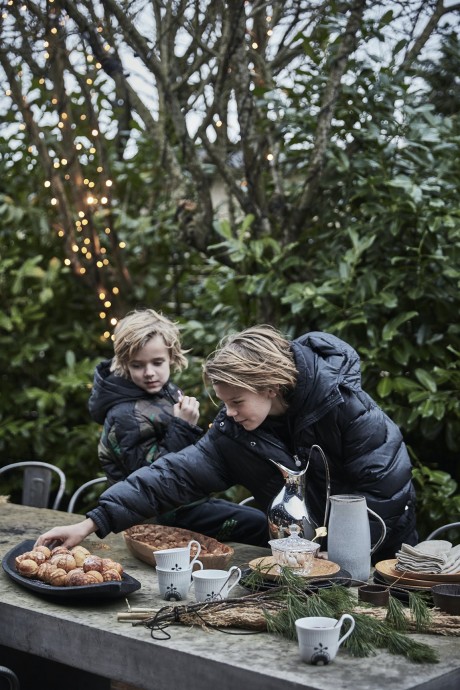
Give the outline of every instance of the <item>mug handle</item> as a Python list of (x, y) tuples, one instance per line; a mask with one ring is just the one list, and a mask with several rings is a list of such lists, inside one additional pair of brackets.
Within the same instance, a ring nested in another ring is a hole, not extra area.
[(349, 628), (345, 634), (340, 638), (338, 642), (338, 646), (340, 646), (345, 639), (351, 634), (355, 626), (355, 621), (353, 617), (349, 614), (343, 614), (339, 620), (337, 624), (341, 629), (342, 624), (344, 620), (350, 620), (351, 624)]
[(194, 563), (196, 562), (201, 551), (201, 545), (198, 541), (194, 540), (192, 540), (188, 543), (189, 553), (193, 544), (197, 546), (197, 552), (193, 559), (192, 559), (190, 563), (190, 567), (193, 567)]
[(386, 525), (382, 518), (375, 512), (368, 507), (367, 506), (367, 511), (380, 522), (380, 525), (382, 530), (381, 535), (379, 539), (376, 543), (371, 549), (370, 553), (373, 554), (383, 541), (385, 539), (387, 530), (386, 529)]
[[(240, 569), (236, 566), (232, 566), (229, 570), (229, 575), (226, 581), (224, 587), (230, 580), (234, 579), (234, 580), (230, 585), (228, 588), (228, 592), (229, 592), (237, 585), (241, 578), (242, 574)], [(236, 579), (233, 578), (234, 574), (236, 574)]]
[(196, 559), (193, 562), (192, 560), (191, 567), (193, 570), (194, 566), (199, 566), (195, 569), (198, 570), (202, 570), (204, 569), (204, 565), (203, 564), (200, 560)]

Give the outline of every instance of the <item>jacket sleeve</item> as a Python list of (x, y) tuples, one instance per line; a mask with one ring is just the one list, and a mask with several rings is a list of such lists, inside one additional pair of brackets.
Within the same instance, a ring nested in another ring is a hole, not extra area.
[(202, 435), (203, 431), (199, 426), (193, 425), (184, 420), (173, 416), (168, 425), (164, 437), (160, 443), (157, 451), (154, 455), (153, 460), (167, 453), (175, 452), (179, 451), (189, 445), (196, 443)]
[(133, 473), (126, 479), (112, 486), (101, 495), (98, 507), (87, 514), (98, 526), (97, 535), (102, 538), (110, 532), (118, 532), (157, 516), (175, 507), (189, 503), (202, 498), (212, 493), (226, 490), (231, 484), (231, 479), (226, 475), (225, 464), (219, 456), (218, 448), (208, 433), (195, 445), (189, 446), (178, 452), (167, 454), (159, 458), (149, 467), (143, 467)]

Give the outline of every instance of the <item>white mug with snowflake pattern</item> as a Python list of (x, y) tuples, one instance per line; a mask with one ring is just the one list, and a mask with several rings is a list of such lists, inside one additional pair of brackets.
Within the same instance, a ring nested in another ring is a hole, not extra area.
[[(182, 570), (192, 568), (196, 562), (201, 551), (201, 546), (199, 542), (193, 539), (192, 539), (186, 547), (179, 547), (154, 551), (153, 553), (156, 565), (157, 568), (168, 570)], [(191, 556), (192, 546), (195, 553), (192, 558)]]
[[(180, 601), (187, 598), (192, 584), (192, 578), (193, 568), (178, 570), (171, 570), (161, 569), (157, 567), (156, 570), (158, 581), (160, 594), (165, 601)], [(196, 560), (193, 566), (202, 569), (203, 565), (201, 561)]]
[[(348, 614), (343, 614), (339, 620), (327, 617), (306, 617), (295, 620), (295, 624), (300, 654), (303, 661), (315, 665), (326, 665), (334, 659), (340, 646), (352, 632), (355, 626), (354, 618)], [(342, 625), (345, 620), (351, 622), (345, 634), (340, 637)]]
[(241, 571), (238, 567), (234, 566), (227, 571), (218, 569), (209, 569), (198, 571), (193, 573), (195, 596), (196, 601), (201, 602), (206, 602), (219, 600), (227, 598), (230, 592), (238, 583), (241, 578)]

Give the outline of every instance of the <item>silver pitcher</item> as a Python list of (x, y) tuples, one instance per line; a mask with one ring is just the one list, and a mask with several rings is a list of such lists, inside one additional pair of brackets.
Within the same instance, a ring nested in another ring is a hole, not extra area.
[(330, 486), (329, 468), (326, 457), (322, 449), (317, 445), (312, 445), (306, 467), (298, 471), (290, 470), (274, 460), (270, 459), (273, 464), (280, 470), (285, 482), (284, 486), (271, 502), (267, 512), (269, 530), (271, 539), (278, 539), (290, 536), (290, 525), (297, 524), (300, 531), (299, 536), (310, 540), (315, 537), (318, 526), (312, 516), (306, 502), (306, 476), (312, 451), (318, 449), (324, 462), (326, 471), (326, 508), (323, 526), (327, 524), (329, 506)]

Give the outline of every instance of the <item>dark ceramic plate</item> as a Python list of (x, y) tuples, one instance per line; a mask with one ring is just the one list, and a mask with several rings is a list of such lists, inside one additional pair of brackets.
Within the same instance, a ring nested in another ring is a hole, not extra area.
[(43, 596), (68, 600), (99, 600), (123, 597), (141, 588), (141, 583), (124, 572), (121, 581), (107, 582), (84, 586), (60, 587), (52, 586), (35, 579), (24, 577), (17, 572), (15, 566), (15, 557), (33, 549), (35, 540), (26, 540), (9, 551), (3, 559), (2, 564), (4, 570), (11, 579), (26, 588)]
[(373, 580), (375, 584), (389, 586), (391, 595), (393, 596), (405, 604), (409, 604), (409, 593), (414, 592), (425, 595), (428, 606), (433, 606), (431, 591), (424, 588), (408, 587), (406, 588), (402, 585), (397, 587), (390, 584), (375, 570)]
[[(349, 572), (341, 568), (337, 573), (328, 577), (318, 578), (311, 578), (305, 584), (305, 591), (317, 591), (318, 589), (330, 587), (335, 584), (340, 584), (348, 588), (351, 583), (351, 576)], [(259, 585), (252, 582), (254, 578), (254, 570), (250, 568), (242, 570), (242, 576), (239, 584), (250, 592), (259, 592), (268, 591), (279, 586), (279, 582), (272, 578), (262, 578)]]

